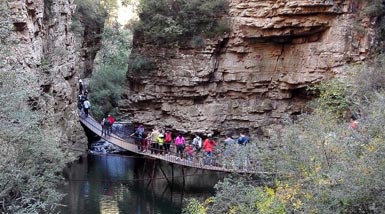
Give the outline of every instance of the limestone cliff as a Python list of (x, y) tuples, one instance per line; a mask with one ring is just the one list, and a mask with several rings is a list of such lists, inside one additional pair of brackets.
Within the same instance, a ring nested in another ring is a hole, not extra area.
[(237, 130), (246, 129), (254, 136), (268, 135), (278, 126), (294, 119), (296, 115), (301, 113), (308, 98), (305, 92), (306, 86), (344, 72), (348, 65), (365, 60), (372, 45), (374, 20), (367, 18), (358, 18), (358, 11), (362, 11), (365, 6), (361, 1), (347, 0), (231, 0), (229, 16), (232, 24), (232, 32), (215, 40), (207, 41), (205, 49), (196, 49), (189, 47), (166, 49), (144, 44), (140, 37), (134, 37), (134, 52), (147, 56), (156, 62), (157, 70), (146, 76), (138, 76), (128, 75), (129, 81), (120, 106), (121, 113), (132, 117), (133, 121), (149, 125), (156, 125), (191, 132), (197, 131), (206, 132), (211, 131), (222, 133), (227, 129)]
[[(85, 44), (90, 44), (81, 36), (76, 36), (71, 32), (72, 18), (76, 7), (73, 0), (16, 0), (12, 1), (2, 1), (2, 24), (1, 33), (3, 37), (1, 41), (2, 49), (0, 55), (1, 63), (1, 73), (5, 74), (9, 71), (15, 72), (14, 87), (21, 90), (14, 92), (14, 97), (23, 90), (27, 90), (28, 99), (21, 102), (33, 111), (43, 112), (44, 117), (42, 127), (42, 132), (51, 134), (45, 136), (54, 136), (54, 141), (59, 142), (63, 149), (69, 149), (69, 151), (85, 151), (87, 147), (85, 134), (77, 118), (77, 82), (79, 77), (84, 77), (85, 62), (92, 60)], [(2, 88), (1, 95), (7, 94), (6, 88)], [(9, 119), (7, 114), (2, 114), (2, 119)]]

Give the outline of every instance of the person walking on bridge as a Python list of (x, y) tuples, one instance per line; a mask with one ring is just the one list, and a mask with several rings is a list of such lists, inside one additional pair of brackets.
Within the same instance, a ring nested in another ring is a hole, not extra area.
[(89, 110), (91, 106), (90, 101), (89, 103), (88, 99), (85, 99), (84, 103), (83, 104), (84, 111), (85, 115), (85, 117), (88, 117), (89, 111)]
[(111, 135), (112, 131), (112, 127), (115, 121), (114, 117), (113, 117), (109, 114), (107, 118), (109, 122), (108, 131), (109, 135)]
[(150, 137), (151, 143), (151, 154), (155, 154), (153, 153), (157, 154), (157, 148), (158, 146), (157, 139), (160, 133), (156, 127), (152, 130)]
[(164, 141), (164, 134), (162, 133), (160, 133), (157, 138), (158, 149), (161, 156), (162, 154), (163, 156), (163, 152), (164, 148), (163, 149)]
[(204, 165), (210, 164), (208, 165), (212, 166), (213, 164), (213, 152), (216, 146), (217, 145), (215, 141), (212, 137), (212, 134), (208, 134), (206, 139), (203, 144), (203, 149), (206, 153), (206, 156), (204, 160)]
[(165, 150), (165, 154), (168, 154), (170, 151), (170, 146), (172, 142), (172, 135), (171, 131), (167, 130), (165, 133), (165, 139), (164, 141), (165, 145), (164, 143)]
[(185, 139), (182, 134), (183, 133), (179, 133), (179, 134), (176, 138), (174, 142), (175, 143), (177, 155), (180, 154), (180, 158), (183, 158), (183, 153), (185, 146)]
[(79, 94), (82, 95), (83, 93), (83, 88), (84, 88), (82, 79), (79, 79), (78, 83), (79, 81)]
[(103, 135), (105, 136), (109, 135), (109, 130), (110, 122), (107, 117), (104, 117), (101, 123), (102, 129), (102, 137)]
[(135, 141), (137, 145), (138, 151), (142, 151), (142, 143), (144, 136), (145, 132), (144, 134), (144, 129), (143, 125), (139, 125), (135, 132), (132, 134), (130, 135), (133, 136), (135, 135)]

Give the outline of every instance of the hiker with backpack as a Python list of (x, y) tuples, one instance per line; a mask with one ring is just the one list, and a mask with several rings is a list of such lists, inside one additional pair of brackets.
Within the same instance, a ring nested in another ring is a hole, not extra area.
[(246, 144), (250, 143), (250, 138), (247, 136), (246, 136), (244, 132), (240, 132), (240, 136), (237, 141), (239, 145), (248, 145)]
[(194, 138), (192, 142), (193, 147), (194, 147), (197, 152), (201, 152), (200, 151), (202, 147), (202, 138), (196, 133)]

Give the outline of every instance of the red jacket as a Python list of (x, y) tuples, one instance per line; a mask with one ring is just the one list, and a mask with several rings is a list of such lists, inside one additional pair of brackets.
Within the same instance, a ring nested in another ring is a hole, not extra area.
[(111, 116), (109, 116), (108, 119), (110, 123), (111, 126), (115, 121), (115, 119)]
[(214, 149), (216, 145), (217, 145), (215, 141), (213, 140), (206, 139), (204, 142), (203, 147), (204, 151), (207, 152), (213, 152)]

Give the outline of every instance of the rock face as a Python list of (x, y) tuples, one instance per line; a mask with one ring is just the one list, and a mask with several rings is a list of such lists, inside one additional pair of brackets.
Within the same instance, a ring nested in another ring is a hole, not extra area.
[[(87, 149), (86, 137), (83, 129), (77, 119), (77, 82), (79, 76), (83, 76), (81, 72), (84, 67), (85, 53), (80, 50), (84, 42), (81, 37), (75, 37), (71, 30), (72, 16), (76, 7), (72, 0), (15, 0), (1, 2), (4, 11), (1, 23), (9, 23), (9, 26), (2, 26), (2, 33), (7, 32), (7, 36), (2, 39), (2, 51), (0, 57), (2, 64), (1, 71), (14, 71), (17, 81), (15, 87), (23, 88), (29, 91), (30, 95), (24, 105), (30, 105), (32, 110), (42, 112), (44, 116), (43, 132), (50, 132), (54, 137), (54, 141), (59, 142), (64, 149), (81, 152)], [(34, 77), (22, 81), (24, 72), (24, 78), (30, 76)], [(7, 93), (2, 90), (2, 94)]]
[(267, 136), (281, 125), (292, 120), (303, 111), (305, 102), (309, 99), (306, 95), (305, 87), (344, 72), (351, 63), (362, 62), (367, 57), (373, 38), (373, 21), (368, 18), (358, 18), (357, 11), (362, 11), (365, 5), (351, 0), (233, 0), (230, 4), (230, 18), (232, 22), (232, 32), (214, 41), (206, 41), (206, 48), (199, 50), (188, 47), (176, 49), (164, 49), (150, 46), (142, 43), (141, 38), (134, 37), (134, 51), (150, 58), (156, 62), (157, 70), (146, 76), (128, 76), (129, 81), (120, 106), (121, 114), (130, 115), (134, 122), (165, 127), (188, 132), (213, 132), (222, 134), (227, 130), (248, 130), (252, 136)]

